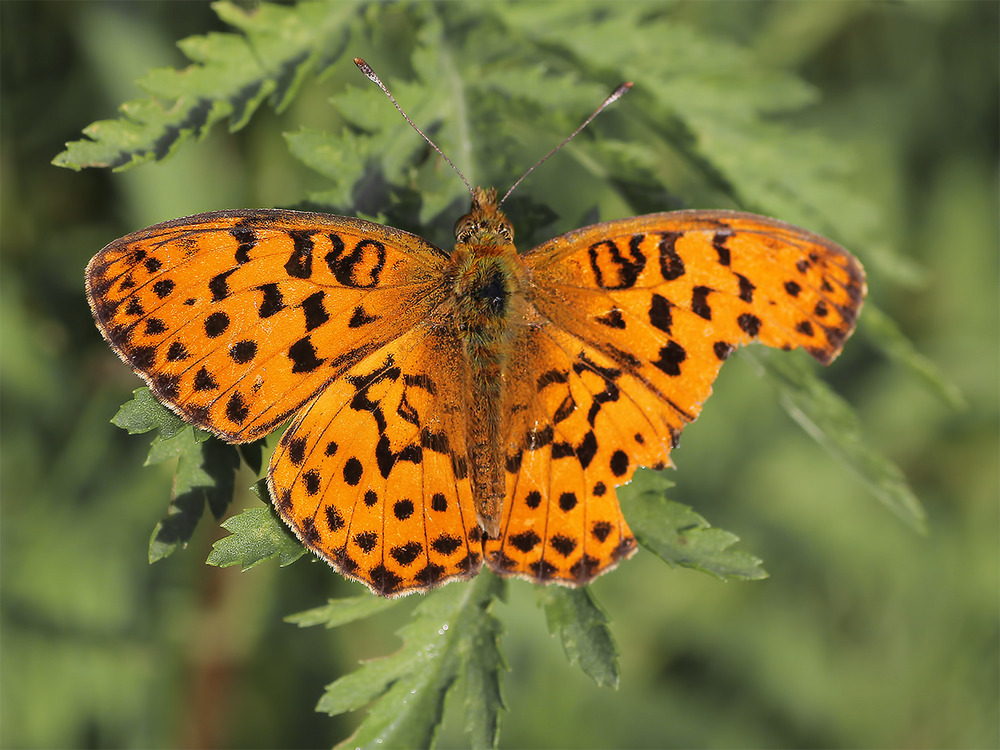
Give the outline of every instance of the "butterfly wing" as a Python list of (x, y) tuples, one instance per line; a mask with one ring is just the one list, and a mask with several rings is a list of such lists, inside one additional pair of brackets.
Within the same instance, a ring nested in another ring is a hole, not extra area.
[(258, 210), (213, 212), (162, 223), (112, 242), (93, 259), (87, 269), (87, 294), (99, 329), (118, 354), (145, 380), (160, 399), (188, 421), (231, 442), (247, 442), (271, 432), (330, 381), (428, 316), (439, 301), (445, 253), (414, 235), (358, 219), (294, 211)]
[(582, 583), (605, 571), (635, 547), (612, 488), (629, 482), (637, 466), (664, 467), (683, 427), (697, 417), (724, 360), (736, 346), (755, 341), (786, 349), (803, 347), (824, 364), (834, 359), (852, 330), (865, 293), (864, 271), (852, 256), (829, 240), (780, 222), (740, 212), (700, 211), (656, 214), (583, 228), (546, 242), (523, 257), (528, 281), (526, 293), (539, 319), (526, 326), (516, 342), (514, 360), (524, 363), (524, 378), (514, 377), (508, 406), (508, 506), (500, 538), (486, 542), (487, 560), (497, 572)]
[(471, 497), (466, 448), (467, 364), (449, 317), (437, 309), (446, 295), (446, 254), (414, 235), (357, 219), (291, 211), (263, 210), (209, 213), (160, 224), (111, 243), (94, 258), (87, 270), (88, 294), (99, 328), (121, 357), (145, 379), (156, 395), (185, 419), (234, 443), (261, 437), (298, 412), (272, 456), (268, 482), (275, 507), (304, 543), (343, 573), (386, 595), (398, 595), (476, 573), (482, 562), (482, 546)]
[(419, 326), (355, 365), (300, 411), (271, 457), (269, 484), (277, 509), (303, 542), (345, 575), (365, 583), (377, 594), (393, 596), (426, 589), (449, 580), (475, 575), (482, 563), (482, 543), (473, 503), (466, 448), (466, 415), (469, 373), (460, 341), (447, 326)]
[(636, 542), (615, 500), (614, 485), (630, 478), (635, 462), (646, 454), (625, 454), (620, 448), (632, 445), (628, 429), (640, 437), (637, 424), (649, 435), (649, 419), (640, 405), (621, 392), (622, 369), (601, 352), (583, 347), (571, 334), (550, 325), (527, 325), (520, 331), (514, 347), (504, 413), (507, 417), (506, 456), (507, 494), (498, 537), (485, 542), (486, 561), (497, 574), (518, 576), (541, 582), (556, 581), (566, 584), (583, 584), (634, 552)]

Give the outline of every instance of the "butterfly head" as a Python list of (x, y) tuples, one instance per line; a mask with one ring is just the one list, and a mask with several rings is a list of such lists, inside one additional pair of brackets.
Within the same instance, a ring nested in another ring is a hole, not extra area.
[(473, 192), (473, 199), (470, 211), (456, 222), (455, 234), (458, 245), (473, 248), (478, 254), (499, 254), (512, 245), (514, 233), (512, 225), (505, 215), (498, 207), (496, 190), (478, 187)]

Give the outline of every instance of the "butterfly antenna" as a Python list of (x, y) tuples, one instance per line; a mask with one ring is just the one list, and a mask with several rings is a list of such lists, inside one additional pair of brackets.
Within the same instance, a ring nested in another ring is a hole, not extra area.
[(408, 116), (374, 71), (363, 59), (355, 57), (354, 62), (364, 75), (381, 89), (412, 128), (448, 163), (464, 182), (471, 194), (475, 195), (474, 190), (464, 175), (452, 161)]
[(633, 86), (633, 82), (624, 82), (617, 87), (591, 115), (574, 131), (547, 154), (526, 171), (510, 188), (497, 205), (501, 205), (520, 183), (533, 171), (557, 152), (579, 133), (599, 114), (607, 107), (619, 99)]

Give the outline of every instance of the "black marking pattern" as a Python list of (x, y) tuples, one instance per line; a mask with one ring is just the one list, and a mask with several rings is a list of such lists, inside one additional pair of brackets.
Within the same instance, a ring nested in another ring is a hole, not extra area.
[(589, 249), (589, 258), (591, 267), (598, 286), (607, 289), (625, 289), (633, 287), (646, 263), (646, 258), (639, 249), (644, 235), (635, 235), (630, 239), (628, 253), (624, 255), (615, 240), (606, 240), (593, 244)]
[(302, 279), (309, 279), (312, 274), (312, 261), (313, 241), (309, 232), (299, 230), (295, 230), (288, 233), (292, 239), (294, 249), (284, 267), (289, 276)]

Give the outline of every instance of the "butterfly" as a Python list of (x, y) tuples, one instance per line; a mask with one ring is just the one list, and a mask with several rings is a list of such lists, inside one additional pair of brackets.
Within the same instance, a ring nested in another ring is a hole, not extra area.
[(351, 217), (284, 210), (215, 211), (161, 223), (116, 240), (95, 255), (86, 270), (87, 294), (97, 326), (116, 353), (184, 420), (233, 444), (257, 440), (292, 419), (270, 459), (267, 483), (276, 510), (303, 543), (345, 576), (384, 596), (397, 596), (472, 577), (485, 565), (500, 575), (571, 585), (585, 584), (634, 553), (637, 544), (617, 501), (615, 488), (628, 482), (638, 467), (664, 468), (683, 428), (697, 417), (722, 364), (735, 348), (753, 341), (787, 350), (802, 347), (823, 364), (833, 361), (852, 332), (866, 292), (863, 268), (850, 253), (825, 238), (770, 218), (734, 211), (676, 211), (610, 221), (567, 232), (521, 254), (494, 189), (474, 188), (470, 212), (457, 221), (454, 248), (448, 252), (409, 232)]

